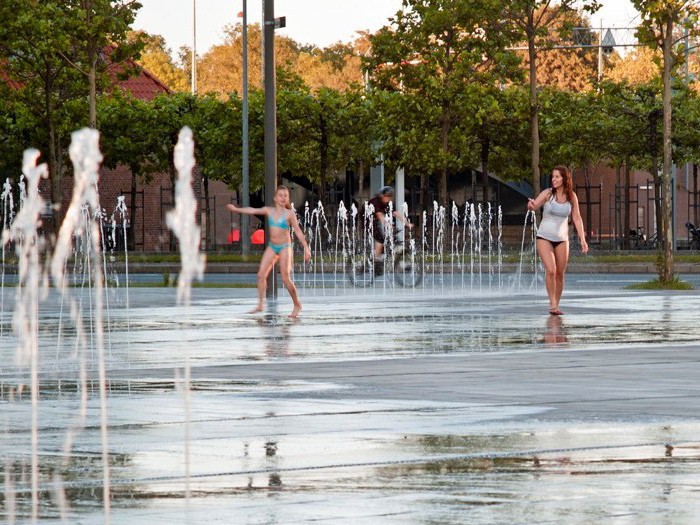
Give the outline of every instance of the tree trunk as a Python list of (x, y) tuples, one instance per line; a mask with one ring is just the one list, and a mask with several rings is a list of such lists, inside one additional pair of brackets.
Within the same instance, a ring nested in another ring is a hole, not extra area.
[(52, 84), (49, 79), (47, 83), (45, 96), (46, 106), (46, 120), (48, 131), (49, 145), (49, 172), (52, 210), (53, 226), (53, 233), (57, 235), (59, 230), (61, 219), (62, 190), (61, 185), (61, 181), (62, 175), (59, 163), (59, 155), (57, 145), (54, 119), (53, 102), (51, 98), (52, 94)]
[(624, 188), (625, 194), (625, 203), (624, 208), (625, 212), (624, 221), (624, 235), (625, 247), (630, 250), (630, 233), (631, 229), (630, 220), (630, 172), (629, 161), (628, 157), (625, 161), (625, 184)]
[(321, 116), (320, 123), (320, 173), (319, 196), (320, 201), (325, 204), (326, 183), (326, 179), (328, 162), (328, 136), (326, 123), (324, 118)]
[(429, 210), (428, 188), (429, 180), (428, 175), (424, 172), (422, 172), (420, 178), (420, 184), (421, 206), (422, 210)]
[[(177, 178), (177, 174), (176, 169), (174, 163), (173, 155), (173, 151), (170, 149), (168, 156), (168, 164), (171, 186), (171, 202), (170, 204), (173, 208), (175, 205), (175, 186)], [(177, 248), (172, 230), (168, 229), (169, 235), (169, 252), (175, 252)], [(163, 223), (165, 223), (165, 217), (162, 217)]]
[(488, 210), (488, 202), (490, 202), (488, 174), (488, 164), (490, 149), (490, 142), (488, 137), (481, 140), (481, 159), (482, 181), (482, 189), (483, 209)]
[(90, 127), (93, 129), (97, 129), (96, 104), (96, 68), (97, 54), (94, 49), (91, 49), (89, 59), (89, 111)]
[(531, 165), (533, 181), (534, 194), (535, 198), (541, 192), (540, 183), (540, 150), (539, 127), (539, 115), (537, 87), (537, 76), (535, 39), (534, 32), (528, 32), (529, 73), (530, 95), (531, 141), (532, 139)]
[(138, 176), (135, 170), (132, 169), (131, 194), (131, 208), (129, 220), (129, 224), (130, 226), (128, 234), (129, 249), (133, 252), (135, 249), (136, 223), (136, 210), (137, 188)]
[(364, 160), (360, 160), (358, 164), (358, 202), (362, 203), (364, 199), (364, 176), (365, 178), (364, 169)]
[(204, 229), (206, 250), (211, 250), (211, 230), (212, 232), (211, 223), (211, 212), (209, 194), (209, 182), (208, 177), (204, 176), (203, 177), (204, 198), (205, 204), (205, 222)]
[(450, 116), (448, 106), (443, 102), (442, 113), (441, 146), (443, 155), (443, 165), (441, 169), (439, 185), (439, 197), (440, 203), (447, 207), (448, 205), (447, 176), (447, 158), (449, 147)]
[(673, 41), (673, 23), (670, 19), (666, 24), (663, 46), (663, 174), (663, 222), (664, 254), (660, 277), (660, 282), (670, 282), (674, 276), (674, 267), (673, 224), (671, 176), (672, 162), (672, 122), (671, 89), (672, 51)]

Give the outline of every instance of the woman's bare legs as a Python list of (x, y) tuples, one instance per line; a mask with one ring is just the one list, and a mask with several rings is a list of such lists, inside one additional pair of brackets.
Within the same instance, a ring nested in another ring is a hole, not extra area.
[(296, 288), (291, 278), (291, 272), (293, 261), (293, 251), (291, 247), (281, 249), (279, 256), (281, 278), (283, 284), (289, 293), (293, 301), (294, 307), (289, 317), (296, 318), (299, 314), (302, 308), (302, 306), (298, 299), (298, 296)]
[(558, 302), (556, 294), (556, 270), (557, 270), (554, 250), (551, 243), (549, 241), (542, 239), (537, 239), (536, 243), (538, 253), (545, 268), (545, 279), (546, 287), (550, 303), (550, 312), (554, 312), (558, 306)]
[(554, 253), (556, 268), (556, 290), (555, 297), (556, 303), (555, 308), (559, 310), (559, 303), (564, 289), (565, 273), (567, 267), (569, 254), (569, 243), (567, 241), (561, 243), (554, 248)]
[(276, 262), (277, 256), (269, 246), (264, 251), (260, 264), (257, 276), (258, 300), (258, 306), (249, 312), (251, 313), (261, 312), (263, 309), (267, 282), (267, 277)]

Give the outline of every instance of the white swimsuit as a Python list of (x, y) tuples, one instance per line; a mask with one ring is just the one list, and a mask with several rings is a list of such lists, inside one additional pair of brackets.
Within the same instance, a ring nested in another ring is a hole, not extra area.
[(544, 204), (543, 211), (543, 217), (537, 231), (537, 237), (548, 240), (552, 242), (560, 242), (569, 240), (568, 218), (572, 210), (572, 206), (570, 202), (561, 203), (557, 202), (553, 192), (552, 197)]

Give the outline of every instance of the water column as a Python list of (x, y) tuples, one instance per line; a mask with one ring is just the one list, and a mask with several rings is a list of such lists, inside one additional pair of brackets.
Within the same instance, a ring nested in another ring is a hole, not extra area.
[(498, 208), (497, 225), (498, 236), (497, 238), (498, 248), (498, 279), (499, 293), (502, 288), (502, 278), (501, 280), (503, 257), (502, 226), (503, 213), (502, 215), (502, 208), (499, 204)]
[[(189, 127), (185, 127), (180, 130), (177, 144), (174, 150), (174, 163), (178, 173), (175, 189), (175, 208), (167, 213), (166, 219), (167, 225), (178, 238), (181, 261), (181, 270), (178, 277), (177, 302), (189, 309), (191, 298), (191, 286), (194, 279), (202, 280), (205, 266), (205, 256), (200, 251), (200, 229), (196, 221), (197, 203), (192, 184), (192, 173), (195, 166), (193, 134)], [(190, 498), (190, 453), (189, 449), (190, 435), (190, 376), (189, 345), (185, 344), (185, 380), (184, 391), (186, 416), (185, 437), (186, 499)]]
[(14, 206), (11, 182), (7, 178), (3, 186), (3, 191), (0, 197), (2, 201), (3, 211), (3, 221), (2, 232), (3, 236), (2, 249), (2, 275), (0, 285), (0, 338), (2, 338), (4, 331), (4, 293), (5, 271), (5, 250), (6, 244), (4, 236), (8, 226), (12, 223), (13, 218)]
[[(451, 252), (450, 256), (451, 272), (451, 286), (454, 291), (454, 266), (455, 258), (457, 258), (459, 253), (459, 214), (457, 206), (454, 200), (452, 201), (451, 216)], [(458, 270), (459, 268), (459, 258), (458, 260)]]
[[(40, 275), (39, 251), (43, 243), (37, 233), (40, 214), (45, 204), (39, 193), (38, 186), (41, 178), (48, 178), (47, 164), (35, 165), (41, 153), (34, 149), (24, 151), (23, 171), (28, 187), (28, 196), (23, 200), (23, 204), (11, 226), (9, 238), (16, 243), (19, 273), (15, 309), (13, 319), (13, 328), (18, 337), (17, 364), (30, 366), (31, 388), (31, 486), (32, 508), (31, 515), (33, 524), (37, 521), (39, 504), (38, 431), (38, 411), (39, 391), (38, 368), (38, 327), (39, 323), (38, 314)], [(3, 241), (6, 241), (6, 234), (3, 234)]]
[(335, 242), (335, 255), (334, 278), (334, 286), (337, 290), (337, 277), (339, 261), (339, 254), (342, 249), (342, 261), (341, 272), (344, 270), (348, 251), (348, 244), (347, 239), (349, 239), (347, 222), (348, 220), (348, 213), (343, 201), (341, 201), (338, 208), (337, 215)]
[[(74, 169), (74, 186), (72, 198), (59, 232), (50, 266), (55, 285), (65, 294), (67, 287), (65, 276), (66, 261), (71, 252), (74, 236), (79, 236), (84, 233), (89, 245), (85, 247), (87, 255), (95, 261), (99, 261), (101, 253), (99, 226), (95, 220), (100, 209), (97, 190), (99, 176), (98, 171), (102, 158), (99, 148), (99, 131), (85, 128), (73, 133), (69, 153)], [(110, 484), (107, 405), (106, 400), (106, 368), (104, 350), (103, 307), (103, 282), (104, 278), (102, 266), (98, 263), (90, 267), (89, 271), (94, 283), (94, 330), (97, 350), (100, 408), (100, 420), (102, 441), (104, 521), (107, 525), (110, 521)], [(72, 313), (80, 335), (80, 314), (73, 300), (72, 305)]]
[[(127, 328), (127, 355), (130, 367), (131, 362), (130, 357), (130, 311), (129, 282), (129, 267), (128, 252), (127, 223), (128, 211), (125, 202), (125, 196), (123, 195), (117, 197), (117, 204), (113, 216), (117, 216), (121, 217), (122, 230), (124, 243), (125, 269), (125, 300)], [(116, 224), (113, 223), (113, 245), (116, 246)], [(135, 224), (132, 224), (132, 228), (135, 228)]]

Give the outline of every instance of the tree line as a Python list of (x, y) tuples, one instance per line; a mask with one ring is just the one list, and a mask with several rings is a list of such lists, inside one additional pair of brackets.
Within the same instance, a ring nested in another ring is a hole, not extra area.
[[(623, 182), (634, 167), (647, 168), (654, 178), (657, 196), (664, 202), (658, 218), (666, 250), (663, 280), (672, 278), (670, 243), (670, 163), (696, 160), (698, 103), (694, 90), (682, 81), (683, 37), (694, 37), (698, 6), (693, 0), (633, 0), (643, 16), (638, 36), (655, 62), (657, 74), (636, 84), (630, 61), (613, 53), (605, 66), (620, 68), (598, 83), (591, 51), (553, 49), (570, 40), (572, 28), (589, 26), (584, 11), (595, 12), (597, 1), (537, 0), (405, 0), (401, 10), (377, 34), (362, 34), (356, 42), (320, 49), (277, 36), (279, 173), (308, 180), (323, 200), (334, 173), (351, 169), (361, 177), (382, 155), (389, 174), (399, 165), (420, 178), (421, 197), (425, 206), (431, 181), (436, 184), (441, 202), (447, 202), (447, 177), (477, 166), (484, 175), (484, 199), (488, 199), (486, 173), (497, 172), (502, 179), (528, 179), (539, 192), (541, 167), (563, 162), (583, 169), (586, 178), (598, 161), (605, 160), (616, 167)], [(135, 187), (156, 172), (174, 173), (171, 158), (178, 129), (187, 124), (196, 132), (199, 165), (205, 180), (221, 180), (237, 189), (241, 174), (240, 25), (227, 27), (225, 41), (198, 59), (199, 96), (184, 94), (189, 76), (185, 48), (178, 66), (161, 38), (130, 30), (140, 3), (130, 0), (7, 0), (0, 5), (0, 65), (6, 80), (0, 83), (0, 173), (16, 175), (21, 150), (32, 144), (48, 154), (53, 202), (60, 201), (60, 178), (71, 168), (66, 161), (69, 132), (85, 124), (100, 129), (106, 166), (129, 165)], [(263, 99), (255, 60), (251, 60), (250, 150), (252, 190), (261, 187), (263, 179)], [(139, 64), (146, 65), (172, 87), (174, 93), (148, 101), (134, 99), (113, 88), (115, 78), (135, 73)], [(259, 57), (260, 30), (251, 27), (251, 57)], [(590, 31), (585, 37), (595, 44), (598, 35)]]

